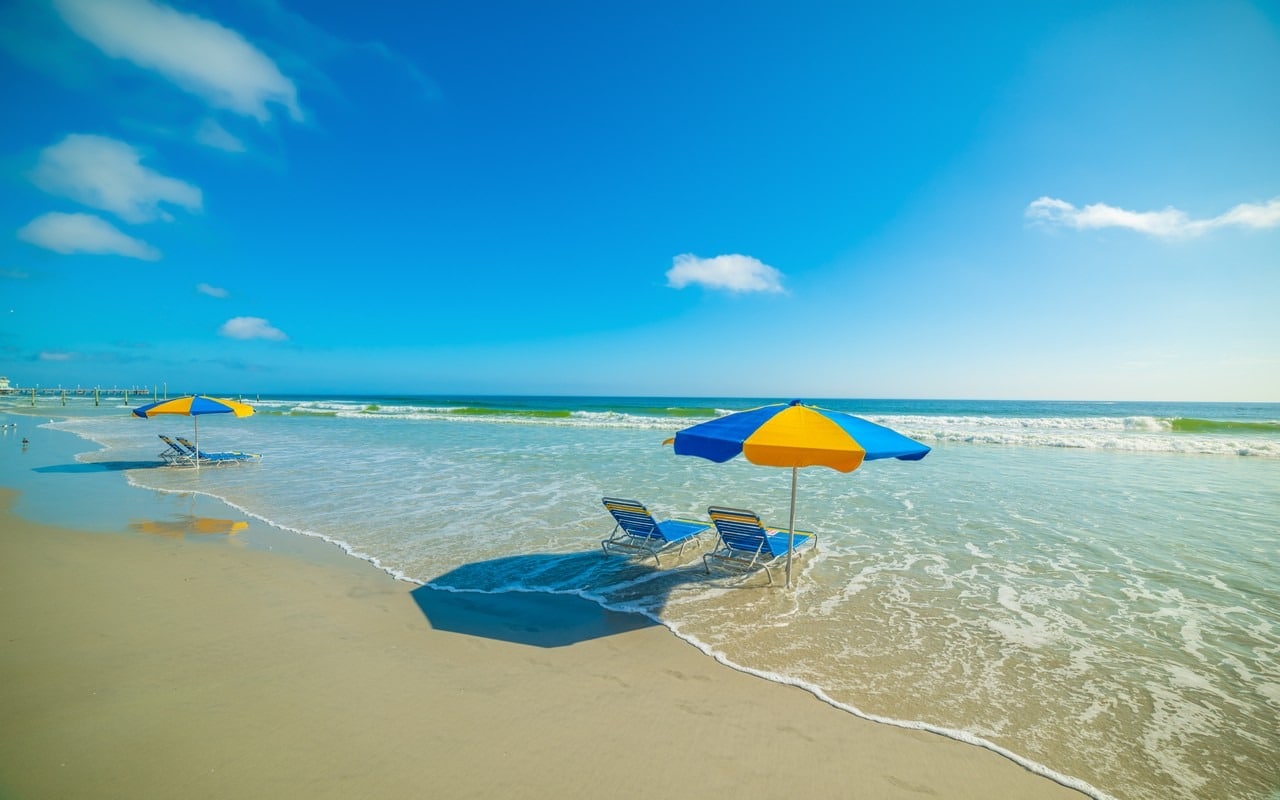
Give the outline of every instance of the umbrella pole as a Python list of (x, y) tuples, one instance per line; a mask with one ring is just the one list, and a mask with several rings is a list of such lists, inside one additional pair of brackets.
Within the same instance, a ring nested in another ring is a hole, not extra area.
[(195, 462), (198, 470), (200, 466), (200, 461), (198, 437), (198, 416), (193, 416), (194, 432), (194, 441), (196, 453), (195, 454), (196, 461)]
[(786, 569), (786, 585), (789, 589), (791, 585), (792, 560), (794, 545), (795, 521), (795, 506), (798, 468), (793, 466), (791, 493), (789, 525), (788, 555)]

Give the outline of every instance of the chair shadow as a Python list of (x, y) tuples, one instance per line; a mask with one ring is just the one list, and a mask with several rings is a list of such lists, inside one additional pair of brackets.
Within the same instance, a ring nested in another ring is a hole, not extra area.
[[(511, 556), (470, 563), (443, 574), (410, 593), (433, 629), (545, 648), (559, 647), (660, 625), (644, 614), (610, 610), (582, 596), (517, 586), (519, 579), (567, 570), (590, 576), (618, 565), (598, 551), (578, 554), (534, 554)], [(678, 586), (708, 578), (701, 569), (663, 569), (634, 562), (627, 567), (639, 578), (652, 573), (663, 597)], [(588, 580), (579, 589), (590, 592), (593, 588)], [(620, 580), (615, 571), (610, 584)]]
[(32, 468), (34, 472), (45, 473), (85, 474), (102, 472), (157, 468), (168, 466), (164, 461), (104, 461), (100, 462), (80, 462), (72, 464), (51, 465)]

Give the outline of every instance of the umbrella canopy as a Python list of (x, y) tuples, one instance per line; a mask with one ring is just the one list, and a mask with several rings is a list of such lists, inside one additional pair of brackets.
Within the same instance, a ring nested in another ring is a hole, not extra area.
[(195, 427), (194, 440), (197, 451), (195, 466), (199, 467), (198, 417), (202, 415), (230, 413), (237, 417), (246, 417), (255, 413), (253, 407), (233, 400), (216, 398), (199, 395), (192, 395), (160, 401), (136, 408), (131, 412), (135, 416), (146, 418), (163, 414), (191, 416)]
[(857, 469), (864, 461), (891, 458), (908, 461), (921, 460), (932, 449), (894, 431), (856, 416), (793, 401), (789, 404), (774, 404), (731, 414), (693, 426), (677, 433), (673, 441), (676, 454), (697, 456), (720, 463), (741, 454), (752, 464), (792, 468), (792, 484), (787, 579), (789, 587), (795, 524), (795, 501), (797, 472), (800, 467), (822, 466), (846, 473)]

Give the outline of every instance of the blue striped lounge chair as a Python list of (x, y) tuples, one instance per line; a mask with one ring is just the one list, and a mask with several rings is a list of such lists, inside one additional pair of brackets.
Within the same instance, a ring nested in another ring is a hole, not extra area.
[(709, 530), (709, 526), (695, 521), (674, 519), (657, 521), (643, 504), (633, 500), (604, 496), (602, 503), (616, 521), (612, 536), (601, 542), (603, 550), (608, 553), (618, 550), (651, 555), (659, 565), (659, 556), (671, 549), (677, 549), (677, 556), (702, 533)]
[[(741, 509), (713, 506), (707, 510), (718, 535), (717, 546), (703, 557), (704, 566), (709, 574), (712, 561), (746, 572), (764, 568), (771, 585), (774, 578), (770, 567), (787, 556), (789, 535), (787, 531), (765, 527), (754, 512)], [(795, 552), (816, 547), (817, 535), (811, 532), (795, 531)]]
[(257, 460), (262, 457), (258, 454), (254, 454), (238, 452), (217, 452), (209, 453), (199, 450), (188, 440), (182, 437), (176, 437), (179, 444), (190, 450), (192, 464), (198, 456), (199, 462), (222, 463), (234, 463)]
[(157, 455), (169, 465), (189, 464), (194, 463), (194, 456), (169, 437), (163, 434), (159, 434), (159, 438), (169, 447)]

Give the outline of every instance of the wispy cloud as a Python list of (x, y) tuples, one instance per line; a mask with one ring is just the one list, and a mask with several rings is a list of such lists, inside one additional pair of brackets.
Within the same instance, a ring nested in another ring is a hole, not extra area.
[(700, 258), (691, 254), (682, 254), (673, 258), (673, 267), (666, 272), (668, 286), (678, 289), (691, 285), (699, 285), (706, 288), (727, 290), (733, 292), (761, 292), (780, 293), (784, 291), (781, 283), (782, 272), (752, 257), (739, 254), (720, 255), (712, 258)]
[(282, 105), (296, 122), (304, 118), (294, 83), (280, 71), (275, 62), (237, 32), (200, 16), (185, 13), (149, 0), (54, 0), (54, 6), (69, 28), (113, 58), (121, 58), (158, 73), (186, 91), (200, 97), (213, 106), (267, 122), (272, 116), (267, 104)]
[(1044, 196), (1030, 203), (1024, 213), (1028, 218), (1040, 223), (1083, 230), (1118, 227), (1125, 228), (1154, 236), (1167, 237), (1191, 237), (1201, 235), (1217, 228), (1236, 227), (1259, 229), (1280, 227), (1280, 198), (1275, 198), (1264, 204), (1240, 204), (1220, 215), (1206, 219), (1193, 219), (1183, 211), (1172, 207), (1159, 211), (1132, 211), (1101, 203), (1092, 204), (1079, 208), (1063, 200)]
[(0, 278), (16, 280), (24, 280), (30, 278), (30, 273), (19, 269), (10, 269), (0, 268)]
[(72, 360), (76, 356), (72, 353), (63, 351), (43, 351), (38, 354), (38, 359), (42, 361), (55, 361), (60, 362)]
[(243, 141), (228, 131), (214, 119), (210, 118), (204, 121), (196, 131), (196, 141), (202, 145), (227, 152), (238, 153), (245, 152), (247, 148)]
[(263, 339), (275, 341), (282, 341), (288, 338), (284, 332), (272, 326), (267, 319), (256, 317), (237, 317), (229, 320), (220, 327), (219, 333), (225, 337), (237, 339)]
[(229, 297), (229, 292), (223, 288), (213, 286), (207, 283), (202, 282), (196, 285), (196, 290), (200, 293), (213, 297), (222, 299)]
[(127, 222), (136, 223), (173, 219), (161, 204), (172, 204), (194, 212), (202, 209), (202, 194), (200, 189), (181, 180), (166, 176), (143, 166), (139, 152), (125, 142), (97, 135), (71, 134), (58, 143), (45, 148), (30, 176), (35, 185), (49, 193), (67, 198), (94, 208), (111, 212)]
[(406, 78), (420, 100), (431, 102), (441, 99), (442, 92), (438, 85), (408, 58), (380, 41), (351, 41), (331, 33), (312, 23), (302, 15), (283, 8), (278, 0), (258, 0), (257, 5), (279, 37), (299, 50), (302, 57), (289, 62), (290, 68), (306, 75), (308, 84), (327, 85), (331, 91), (337, 91), (329, 77), (314, 70), (312, 64), (316, 62), (331, 62), (356, 58), (382, 64), (389, 68), (386, 77), (394, 79), (398, 75)]
[(159, 251), (145, 242), (128, 236), (100, 217), (91, 214), (51, 212), (36, 218), (18, 231), (18, 238), (34, 245), (63, 254), (83, 253), (98, 254), (112, 254), (152, 261), (157, 260), (162, 256)]

